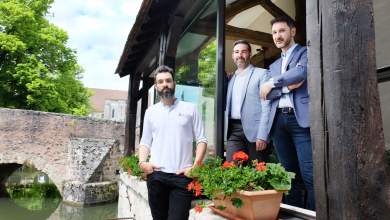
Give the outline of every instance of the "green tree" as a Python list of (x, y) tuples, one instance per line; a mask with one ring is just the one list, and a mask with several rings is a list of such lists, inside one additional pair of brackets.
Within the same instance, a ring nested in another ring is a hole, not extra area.
[(51, 5), (54, 0), (0, 0), (0, 107), (17, 108), (66, 113), (80, 115), (85, 115), (89, 113), (90, 109), (89, 98), (92, 94), (80, 81), (82, 69), (77, 63), (76, 52), (66, 46), (68, 40), (68, 36), (66, 32), (52, 24), (45, 18)]
[(217, 50), (216, 41), (212, 40), (206, 47), (202, 49), (199, 55), (199, 69), (198, 78), (204, 88), (203, 96), (207, 96), (212, 97), (215, 95), (216, 77), (216, 48)]

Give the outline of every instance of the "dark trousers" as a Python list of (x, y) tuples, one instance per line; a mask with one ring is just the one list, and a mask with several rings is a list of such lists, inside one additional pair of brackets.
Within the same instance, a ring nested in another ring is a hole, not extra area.
[(244, 133), (242, 125), (240, 120), (234, 119), (230, 119), (229, 122), (229, 127), (227, 140), (226, 159), (228, 161), (232, 161), (233, 159), (233, 155), (234, 153), (239, 151), (243, 151), (249, 155), (249, 159), (252, 160), (258, 159), (256, 160), (260, 161), (268, 161), (268, 156), (270, 152), (269, 148), (266, 149), (262, 151), (256, 151), (256, 143), (254, 142), (249, 142)]
[[(313, 169), (312, 150), (310, 132), (310, 128), (303, 128), (299, 126), (293, 111), (288, 113), (283, 113), (277, 110), (271, 131), (271, 133), (275, 149), (280, 162), (285, 168), (288, 171), (296, 173), (295, 179), (292, 182), (292, 187), (290, 192), (285, 198), (285, 203), (296, 206), (313, 210), (315, 210), (315, 199), (313, 187)], [(306, 206), (304, 205), (306, 199)]]
[(148, 195), (149, 205), (151, 209), (152, 216), (154, 220), (183, 220), (188, 219), (189, 215), (189, 211), (191, 208), (191, 202), (193, 198), (193, 193), (187, 190), (187, 185), (193, 180), (183, 175), (178, 175), (169, 173), (165, 173), (160, 171), (156, 171), (151, 174), (147, 176), (147, 181)]

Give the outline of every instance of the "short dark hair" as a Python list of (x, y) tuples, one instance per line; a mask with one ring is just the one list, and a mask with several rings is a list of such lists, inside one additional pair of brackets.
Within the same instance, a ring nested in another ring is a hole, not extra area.
[(173, 80), (174, 78), (174, 70), (171, 68), (165, 65), (161, 65), (157, 67), (153, 73), (153, 76), (156, 80), (156, 76), (160, 73), (167, 73), (167, 72), (171, 74)]
[(271, 20), (270, 25), (271, 23), (271, 27), (276, 23), (282, 22), (287, 24), (290, 28), (296, 27), (295, 24), (294, 20), (287, 16), (279, 16), (281, 17), (277, 17)]
[(243, 44), (247, 45), (249, 52), (251, 52), (251, 46), (249, 42), (245, 40), (238, 40), (233, 43), (233, 47), (234, 47), (238, 44)]

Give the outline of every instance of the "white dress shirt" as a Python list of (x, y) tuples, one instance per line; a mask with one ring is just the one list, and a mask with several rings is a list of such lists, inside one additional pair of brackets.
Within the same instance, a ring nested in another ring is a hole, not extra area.
[(196, 143), (203, 142), (207, 143), (207, 140), (204, 134), (204, 130), (200, 115), (197, 110), (196, 106), (192, 103), (176, 100), (173, 105), (168, 106), (160, 102), (148, 108), (145, 113), (142, 137), (140, 143), (140, 144), (149, 148), (151, 155), (150, 162), (155, 165), (161, 167), (161, 171), (168, 173), (175, 173), (180, 170), (192, 166), (193, 160), (193, 142), (195, 138)]

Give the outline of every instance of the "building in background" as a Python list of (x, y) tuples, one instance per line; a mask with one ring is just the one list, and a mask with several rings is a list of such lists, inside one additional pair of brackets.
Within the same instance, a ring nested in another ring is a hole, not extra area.
[(126, 111), (126, 106), (128, 93), (127, 91), (102, 89), (90, 88), (94, 92), (90, 99), (93, 110), (89, 116), (91, 117), (123, 122), (125, 121)]

